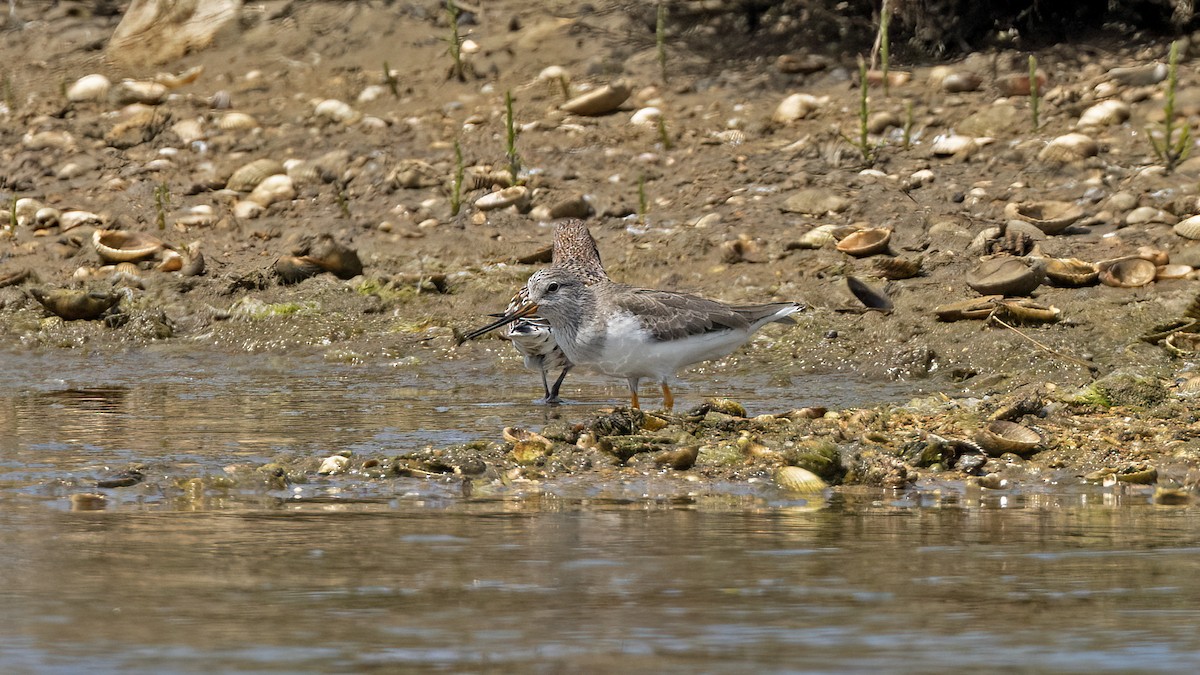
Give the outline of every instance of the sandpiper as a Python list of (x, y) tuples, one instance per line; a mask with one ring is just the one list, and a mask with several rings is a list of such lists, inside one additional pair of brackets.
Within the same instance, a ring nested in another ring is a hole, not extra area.
[(573, 364), (594, 368), (607, 374), (626, 378), (630, 389), (632, 407), (639, 408), (638, 387), (640, 379), (652, 378), (661, 384), (664, 408), (671, 411), (674, 402), (670, 384), (679, 369), (703, 361), (720, 358), (734, 351), (760, 328), (770, 322), (795, 323), (789, 316), (805, 307), (793, 301), (751, 305), (730, 305), (688, 294), (632, 287), (607, 280), (589, 281), (572, 270), (552, 267), (536, 272), (526, 284), (527, 300), (522, 306), (500, 318), (492, 327), (537, 313), (548, 324), (558, 346)]
[[(561, 385), (573, 365), (558, 346), (549, 323), (538, 315), (528, 314), (509, 323), (503, 334), (521, 354), (526, 368), (541, 374), (546, 403), (558, 403)], [(580, 219), (566, 219), (555, 226), (551, 269), (571, 270), (588, 284), (607, 279), (596, 243), (585, 224)], [(512, 299), (503, 316), (508, 316), (527, 305), (527, 287), (523, 287)], [(477, 337), (504, 324), (494, 323), (462, 336), (464, 340)], [(551, 387), (547, 374), (552, 370), (560, 370), (560, 374)]]

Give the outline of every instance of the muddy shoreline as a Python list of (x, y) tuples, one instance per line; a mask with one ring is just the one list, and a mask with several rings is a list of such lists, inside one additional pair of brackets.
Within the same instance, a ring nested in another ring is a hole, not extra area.
[[(462, 349), (490, 349), (515, 378), (536, 378), (495, 342), (457, 346), (455, 335), (483, 323), (542, 262), (555, 215), (585, 215), (612, 278), (636, 285), (689, 291), (731, 302), (798, 300), (810, 306), (794, 328), (772, 327), (731, 357), (704, 367), (713, 372), (775, 371), (782, 378), (818, 378), (829, 372), (859, 372), (879, 381), (923, 379), (970, 396), (850, 410), (822, 410), (822, 401), (796, 401), (794, 410), (732, 412), (720, 402), (649, 418), (599, 410), (542, 429), (532, 442), (517, 431), (450, 448), (389, 448), (344, 467), (365, 477), (430, 476), (472, 484), (579, 477), (600, 483), (626, 473), (677, 473), (706, 484), (776, 480), (781, 466), (802, 466), (829, 482), (894, 488), (965, 481), (991, 488), (1125, 482), (1172, 500), (1190, 500), (1200, 450), (1195, 349), (1186, 324), (1200, 291), (1192, 271), (1128, 287), (1040, 282), (1033, 289), (992, 301), (968, 283), (986, 260), (1013, 257), (1042, 275), (1048, 259), (1076, 259), (1103, 266), (1126, 257), (1200, 268), (1200, 248), (1175, 225), (1199, 213), (1196, 157), (1167, 170), (1144, 135), (1163, 124), (1167, 42), (1065, 44), (1035, 52), (1044, 79), (1038, 129), (1031, 129), (1030, 97), (1006, 89), (1027, 70), (1028, 52), (996, 48), (944, 63), (896, 64), (905, 75), (888, 90), (870, 89), (870, 160), (855, 146), (860, 102), (853, 54), (823, 55), (801, 70), (785, 58), (716, 64), (680, 47), (669, 52), (672, 76), (662, 83), (654, 44), (619, 11), (575, 12), (538, 3), (500, 2), (462, 26), (474, 74), (464, 82), (446, 78), (445, 17), (434, 11), (359, 3), (269, 3), (219, 32), (211, 46), (155, 67), (115, 66), (97, 54), (120, 18), (59, 10), (6, 32), (9, 59), (38, 54), (28, 69), (10, 76), (0, 132), (4, 170), (0, 196), (13, 215), (0, 237), (0, 329), (13, 359), (24, 350), (127, 350), (169, 339), (264, 355), (315, 348), (344, 363), (409, 357), (453, 361)], [(67, 98), (71, 85), (90, 74), (172, 84), (155, 104)], [(475, 201), (502, 186), (506, 157), (505, 92), (511, 93), (527, 205), (484, 211)], [(96, 230), (138, 231), (166, 243), (152, 257), (118, 270), (101, 260), (92, 241)], [(263, 158), (285, 167), (291, 191), (260, 204), (230, 184), (237, 169)], [(116, 304), (95, 320), (64, 320), (43, 308), (38, 293), (88, 292)], [(578, 94), (619, 81), (629, 83), (630, 97), (603, 116), (565, 113), (563, 91)], [(1078, 220), (1051, 235), (1012, 216), (1016, 207), (1049, 199), (1080, 208)], [(1019, 424), (1039, 440), (1018, 454), (982, 449), (979, 433), (995, 420)], [(853, 230), (888, 229), (886, 252), (858, 257), (835, 245)], [(1180, 124), (1200, 117), (1195, 69), (1180, 67), (1177, 107)], [(1094, 141), (1094, 152), (1067, 159), (1045, 153), (1057, 140), (1076, 132)], [(323, 457), (258, 468), (289, 481), (317, 471)], [(1120, 102), (1125, 119), (1081, 125), (1084, 112), (1104, 101)], [(460, 213), (451, 215), (457, 143), (467, 170)], [(974, 317), (948, 321), (936, 308), (961, 301), (984, 302)], [(166, 250), (204, 259), (204, 270), (170, 270)], [(330, 252), (352, 252), (362, 271), (312, 262)], [(913, 277), (892, 272), (896, 260), (920, 265)], [(947, 138), (970, 141), (949, 154), (938, 148)], [(800, 114), (779, 106), (803, 93)], [(39, 206), (18, 222), (18, 200)], [(545, 76), (555, 65), (570, 79)]]

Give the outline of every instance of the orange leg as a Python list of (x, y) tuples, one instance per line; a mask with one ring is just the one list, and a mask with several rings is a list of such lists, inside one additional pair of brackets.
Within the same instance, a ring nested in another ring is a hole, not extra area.
[(636, 409), (640, 409), (638, 394), (638, 387), (639, 379), (634, 378), (630, 378), (627, 380), (631, 395), (631, 408)]
[(663, 401), (664, 409), (668, 412), (672, 411), (674, 402), (673, 395), (667, 383), (662, 383)]
[(634, 409), (640, 409), (639, 400), (637, 392), (633, 391), (631, 394), (631, 407)]

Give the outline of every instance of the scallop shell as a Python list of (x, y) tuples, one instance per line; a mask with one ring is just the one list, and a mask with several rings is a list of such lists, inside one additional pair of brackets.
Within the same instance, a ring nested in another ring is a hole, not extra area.
[(1044, 269), (1046, 277), (1055, 285), (1061, 286), (1074, 287), (1089, 285), (1096, 282), (1098, 275), (1098, 270), (1094, 264), (1075, 258), (1065, 258), (1061, 259), (1051, 259), (1047, 261)]
[(934, 311), (939, 321), (949, 322), (963, 320), (986, 319), (995, 311), (998, 303), (1003, 299), (1003, 295), (991, 295), (983, 297), (964, 300), (935, 307)]
[(778, 469), (774, 475), (775, 482), (782, 488), (789, 491), (804, 494), (820, 493), (829, 487), (828, 483), (809, 470), (796, 466), (785, 466)]
[(99, 229), (93, 232), (92, 243), (99, 257), (106, 263), (132, 262), (149, 258), (157, 254), (163, 247), (162, 242), (155, 237), (145, 234), (121, 230), (107, 230)]
[(251, 162), (234, 171), (226, 183), (226, 188), (240, 192), (248, 192), (252, 190), (268, 177), (285, 173), (285, 168), (281, 163), (273, 159), (263, 158)]
[(1200, 240), (1200, 215), (1195, 215), (1180, 221), (1173, 226), (1173, 231), (1178, 235), (1185, 238), (1193, 240)]
[(1011, 257), (997, 257), (982, 263), (966, 276), (966, 284), (981, 294), (986, 295), (998, 294), (1007, 296), (1020, 295), (1027, 295), (1041, 284), (1041, 275), (1023, 259)]
[(1193, 318), (1181, 318), (1168, 321), (1154, 326), (1148, 331), (1138, 338), (1151, 344), (1155, 344), (1175, 333), (1183, 332), (1188, 333), (1196, 331), (1200, 324), (1200, 320)]
[(1200, 334), (1187, 332), (1175, 332), (1166, 336), (1163, 341), (1163, 345), (1165, 349), (1176, 356), (1185, 357), (1193, 357), (1200, 353)]
[(475, 201), (474, 206), (481, 211), (494, 210), (514, 206), (520, 209), (528, 205), (529, 199), (529, 190), (524, 186), (514, 186), (484, 195)]
[(1084, 214), (1083, 209), (1072, 202), (1053, 200), (1041, 200), (1016, 203), (1009, 203), (1005, 208), (1005, 216), (1032, 224), (1048, 236), (1060, 233), (1081, 218)]
[(561, 106), (562, 110), (572, 113), (585, 116), (599, 116), (614, 112), (631, 95), (631, 89), (626, 83), (619, 81), (598, 88), (571, 99)]
[(314, 115), (346, 124), (352, 124), (361, 119), (362, 115), (348, 104), (342, 101), (335, 99), (326, 99), (316, 104), (314, 111)]
[(101, 100), (106, 99), (112, 84), (108, 78), (100, 74), (90, 74), (79, 79), (68, 88), (66, 94), (69, 101), (76, 102)]
[(1099, 151), (1099, 147), (1095, 140), (1085, 134), (1077, 133), (1070, 133), (1051, 140), (1038, 156), (1039, 160), (1047, 162), (1064, 164), (1071, 163), (1097, 155)]
[(241, 112), (229, 112), (224, 114), (217, 120), (216, 125), (219, 129), (229, 131), (254, 129), (260, 126), (257, 120), (251, 115)]
[(792, 246), (807, 249), (818, 249), (830, 244), (835, 244), (837, 240), (835, 233), (840, 228), (836, 225), (827, 224), (818, 226), (800, 235), (797, 244)]
[(879, 276), (885, 279), (892, 280), (908, 279), (916, 276), (920, 273), (923, 261), (919, 258), (885, 257), (875, 258), (874, 265), (874, 272)]
[(1115, 287), (1130, 288), (1143, 286), (1153, 281), (1158, 270), (1153, 262), (1137, 257), (1127, 257), (1100, 263), (1099, 280), (1105, 285)]
[(1094, 127), (1121, 124), (1130, 118), (1131, 110), (1129, 104), (1117, 99), (1111, 99), (1101, 102), (1089, 108), (1082, 113), (1076, 127)]
[(194, 119), (185, 119), (177, 122), (171, 126), (171, 130), (180, 140), (185, 145), (189, 145), (194, 142), (205, 138), (205, 133), (201, 121)]
[(1034, 430), (1014, 422), (998, 420), (991, 422), (975, 434), (975, 441), (988, 455), (997, 456), (1007, 453), (1011, 453), (1023, 456), (1031, 455), (1037, 451), (1042, 442), (1041, 436)]
[(836, 246), (837, 250), (856, 257), (864, 257), (887, 251), (892, 230), (884, 228), (868, 228), (853, 232), (840, 240)]

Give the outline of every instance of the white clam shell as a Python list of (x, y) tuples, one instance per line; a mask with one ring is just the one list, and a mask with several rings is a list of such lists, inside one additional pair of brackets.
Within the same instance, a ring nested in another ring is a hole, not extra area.
[(1039, 159), (1046, 162), (1059, 163), (1063, 164), (1075, 162), (1098, 154), (1099, 147), (1096, 141), (1089, 136), (1081, 133), (1070, 133), (1056, 138), (1049, 142), (1045, 148), (1039, 153)]
[(106, 98), (111, 87), (111, 81), (102, 74), (90, 74), (79, 79), (68, 88), (66, 93), (68, 100), (73, 102), (98, 101)]
[(240, 112), (227, 112), (218, 119), (216, 124), (219, 129), (230, 131), (235, 130), (244, 130), (256, 128), (260, 126), (256, 118), (246, 113)]
[(355, 110), (348, 104), (342, 101), (335, 99), (327, 99), (320, 102), (315, 106), (314, 113), (315, 115), (346, 124), (352, 124), (361, 119), (361, 114)]
[(342, 473), (348, 469), (350, 462), (349, 458), (341, 455), (334, 455), (324, 459), (321, 464), (318, 470), (318, 474), (326, 475)]
[(111, 98), (116, 105), (126, 105), (132, 103), (139, 103), (147, 105), (157, 105), (163, 103), (167, 98), (169, 91), (168, 87), (158, 82), (131, 80), (126, 79), (119, 83), (111, 89)]
[(172, 125), (171, 130), (180, 140), (185, 145), (189, 145), (194, 142), (205, 138), (205, 134), (202, 122), (197, 119), (184, 119)]
[(528, 188), (521, 186), (513, 186), (482, 196), (474, 202), (475, 207), (481, 211), (486, 211), (504, 208), (510, 206), (520, 207), (528, 204), (529, 196)]
[(226, 183), (226, 188), (240, 192), (247, 192), (252, 190), (269, 176), (285, 173), (285, 168), (281, 162), (267, 158), (262, 158), (251, 162), (234, 171)]
[(969, 156), (979, 149), (980, 143), (975, 137), (957, 134), (936, 137), (931, 147), (932, 154), (936, 156), (954, 156), (965, 157)]
[(660, 109), (656, 107), (646, 107), (638, 110), (631, 116), (630, 120), (631, 124), (640, 125), (652, 125), (656, 124), (663, 114)]
[(1079, 128), (1117, 125), (1122, 124), (1130, 118), (1131, 109), (1128, 103), (1115, 99), (1110, 99), (1099, 103), (1089, 108), (1082, 113), (1077, 124)]
[(285, 174), (275, 174), (266, 178), (256, 186), (246, 199), (252, 202), (257, 203), (265, 207), (277, 202), (293, 199), (296, 193), (292, 179)]
[(59, 220), (59, 226), (61, 231), (66, 231), (84, 225), (100, 225), (104, 221), (100, 215), (88, 211), (78, 210), (71, 210), (60, 213)]
[(632, 91), (628, 84), (619, 81), (598, 88), (571, 99), (561, 106), (563, 110), (575, 114), (587, 116), (600, 116), (616, 111), (619, 107), (630, 95)]
[(772, 116), (773, 121), (783, 124), (788, 124), (804, 118), (827, 102), (827, 97), (819, 98), (810, 94), (796, 93), (788, 96), (778, 105)]

